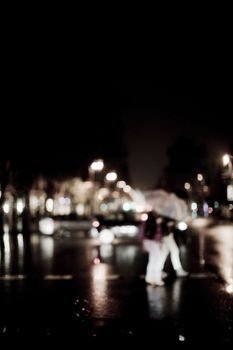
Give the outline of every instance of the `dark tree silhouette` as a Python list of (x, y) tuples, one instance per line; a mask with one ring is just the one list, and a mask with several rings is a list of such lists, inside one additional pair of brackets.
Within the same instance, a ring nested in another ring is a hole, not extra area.
[(168, 164), (164, 171), (163, 182), (164, 187), (167, 187), (168, 190), (175, 190), (180, 191), (184, 189), (184, 183), (188, 181), (189, 182), (194, 182), (198, 173), (207, 174), (209, 165), (207, 160), (208, 158), (208, 153), (207, 149), (205, 145), (196, 143), (194, 140), (186, 137), (182, 137), (175, 140), (173, 144), (167, 149)]

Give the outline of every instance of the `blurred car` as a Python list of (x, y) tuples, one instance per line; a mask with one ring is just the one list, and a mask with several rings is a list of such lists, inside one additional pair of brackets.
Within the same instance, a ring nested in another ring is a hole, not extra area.
[(97, 215), (92, 221), (92, 226), (90, 230), (90, 236), (95, 238), (99, 238), (103, 240), (104, 242), (104, 236), (109, 237), (105, 239), (108, 240), (106, 241), (116, 238), (137, 238), (138, 236), (138, 226), (140, 223), (140, 221), (130, 218), (122, 220), (120, 220), (116, 218), (107, 218), (103, 216), (99, 215)]

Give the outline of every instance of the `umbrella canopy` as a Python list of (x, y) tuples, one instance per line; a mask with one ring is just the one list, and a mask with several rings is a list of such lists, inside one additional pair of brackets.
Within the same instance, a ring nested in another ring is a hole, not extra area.
[(170, 193), (163, 190), (156, 190), (152, 191), (149, 191), (144, 193), (146, 201), (151, 208), (151, 209), (155, 211), (159, 214), (170, 218), (178, 221), (185, 220), (188, 216), (188, 207), (185, 201), (177, 197), (174, 193)]

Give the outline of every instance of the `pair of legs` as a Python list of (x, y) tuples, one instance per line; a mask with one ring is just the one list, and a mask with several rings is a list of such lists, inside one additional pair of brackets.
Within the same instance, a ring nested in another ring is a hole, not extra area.
[(183, 269), (181, 263), (179, 253), (179, 249), (175, 241), (173, 234), (172, 233), (167, 236), (163, 237), (162, 241), (158, 242), (151, 240), (145, 240), (144, 244), (145, 250), (149, 253), (149, 257), (146, 272), (146, 282), (153, 284), (159, 285), (163, 285), (162, 276), (164, 266), (167, 258), (170, 252), (172, 266), (176, 272), (177, 276), (186, 276), (187, 274)]
[(153, 240), (144, 239), (144, 248), (148, 253), (148, 261), (146, 271), (146, 275), (145, 279), (147, 283), (158, 285), (163, 285), (164, 283), (162, 280), (162, 272), (165, 261), (164, 259), (165, 255), (165, 250), (166, 250), (165, 246), (163, 242), (157, 242)]
[(164, 263), (165, 265), (165, 262), (169, 253), (171, 253), (170, 254), (172, 265), (175, 271), (181, 270), (182, 268), (182, 267), (179, 254), (179, 249), (175, 241), (173, 233), (168, 234), (170, 235), (164, 237), (163, 240), (165, 247), (165, 254), (164, 259), (165, 257)]

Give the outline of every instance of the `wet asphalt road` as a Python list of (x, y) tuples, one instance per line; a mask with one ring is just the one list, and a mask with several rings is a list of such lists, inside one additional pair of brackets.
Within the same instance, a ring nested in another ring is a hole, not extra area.
[(233, 292), (232, 288), (233, 268), (233, 225), (216, 225), (205, 227), (198, 221), (192, 231), (187, 232), (185, 240), (179, 240), (181, 256), (184, 268), (191, 273), (187, 278), (176, 278), (169, 260), (165, 268), (167, 274), (165, 287), (155, 287), (146, 285), (144, 279), (147, 257), (142, 251), (138, 240), (119, 240), (110, 245), (100, 245), (98, 240), (89, 238), (82, 232), (62, 231), (53, 237), (47, 237), (36, 233), (26, 237), (20, 234), (13, 236), (6, 233), (1, 237), (0, 295), (0, 339), (17, 338), (27, 338), (29, 334), (36, 339), (42, 337), (46, 338), (102, 339), (110, 337), (114, 339), (156, 339), (157, 342), (181, 345), (186, 344), (233, 344)]

